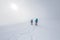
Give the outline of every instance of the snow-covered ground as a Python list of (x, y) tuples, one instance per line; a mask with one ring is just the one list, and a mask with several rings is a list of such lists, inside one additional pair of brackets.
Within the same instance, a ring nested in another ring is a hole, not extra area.
[(41, 25), (36, 26), (34, 25), (32, 26), (29, 24), (24, 23), (26, 24), (17, 24), (5, 26), (1, 26), (0, 29), (0, 40), (48, 40), (49, 36), (48, 29)]
[(45, 25), (43, 22), (38, 24), (38, 26), (33, 25), (33, 26), (29, 24), (31, 23), (22, 23), (14, 24), (10, 25), (0, 26), (0, 40), (57, 40), (58, 39), (59, 40), (60, 38), (59, 39), (60, 35), (60, 23), (58, 19), (58, 21), (54, 20), (50, 21), (52, 20), (47, 21), (49, 20), (45, 21)]

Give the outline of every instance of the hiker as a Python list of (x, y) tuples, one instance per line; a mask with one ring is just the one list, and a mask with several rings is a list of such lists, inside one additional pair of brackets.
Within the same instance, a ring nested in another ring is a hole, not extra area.
[(35, 25), (38, 25), (38, 18), (36, 18), (35, 21)]
[(31, 25), (33, 25), (33, 19), (31, 19)]

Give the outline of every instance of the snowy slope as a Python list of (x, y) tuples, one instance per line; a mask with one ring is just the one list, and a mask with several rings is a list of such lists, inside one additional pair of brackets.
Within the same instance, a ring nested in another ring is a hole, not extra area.
[(26, 24), (17, 24), (5, 26), (0, 27), (0, 40), (48, 40), (49, 36), (48, 38), (48, 30), (42, 26), (41, 25), (35, 26), (36, 25), (31, 26), (31, 25), (24, 23)]

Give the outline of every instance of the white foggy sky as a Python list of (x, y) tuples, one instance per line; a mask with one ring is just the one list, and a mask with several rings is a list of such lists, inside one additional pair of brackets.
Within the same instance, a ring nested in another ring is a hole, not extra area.
[[(27, 20), (28, 20), (29, 17), (31, 12), (31, 7), (30, 6), (32, 5), (29, 5), (28, 1), (22, 0), (3, 0), (5, 1), (1, 0), (0, 1), (0, 24), (4, 24), (8, 23), (6, 24), (16, 23), (17, 21), (17, 23), (22, 21), (23, 22)], [(17, 10), (13, 10), (11, 7), (11, 3), (16, 4), (18, 8)], [(27, 3), (26, 4), (26, 2), (27, 2)], [(21, 17), (21, 15), (22, 15), (22, 16)]]
[[(11, 23), (10, 24), (12, 23), (21, 22), (21, 19), (23, 22), (25, 17), (25, 20), (28, 20), (26, 19), (37, 17), (45, 19), (45, 18), (50, 19), (57, 19), (55, 18), (59, 19), (60, 17), (60, 10), (59, 12), (60, 8), (60, 7), (59, 3), (60, 5), (59, 0), (0, 0), (0, 24), (4, 24), (9, 23), (7, 24)], [(15, 3), (18, 7), (18, 12), (16, 12), (16, 10), (11, 9), (10, 6), (11, 3)], [(21, 14), (24, 13), (22, 18)], [(26, 15), (26, 14), (27, 14), (28, 15)], [(25, 16), (24, 16), (24, 15), (25, 15)]]

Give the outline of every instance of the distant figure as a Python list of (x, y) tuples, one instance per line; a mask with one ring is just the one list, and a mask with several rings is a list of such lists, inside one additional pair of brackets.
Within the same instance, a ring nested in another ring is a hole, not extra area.
[(35, 25), (38, 25), (38, 18), (36, 18), (35, 21)]
[(31, 25), (33, 25), (33, 19), (31, 19)]

